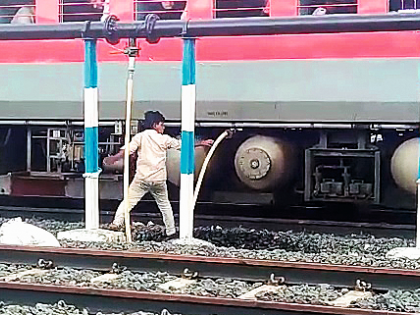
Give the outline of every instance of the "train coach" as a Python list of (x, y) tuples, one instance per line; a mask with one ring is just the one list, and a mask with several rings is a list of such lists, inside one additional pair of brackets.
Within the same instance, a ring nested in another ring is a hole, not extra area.
[[(339, 202), (377, 204), (393, 207), (414, 207), (418, 153), (420, 33), (411, 31), (395, 32), (318, 34), (265, 36), (210, 37), (197, 40), (197, 81), (196, 136), (216, 138), (225, 128), (237, 130), (232, 138), (221, 143), (210, 165), (200, 200), (215, 202), (286, 204), (294, 203)], [(82, 40), (45, 40), (41, 41), (0, 41), (0, 48), (0, 153), (0, 195), (4, 198), (23, 198), (35, 196), (66, 198), (84, 198), (83, 69), (84, 52)], [(0, 23), (70, 23), (75, 21), (98, 20), (112, 13), (124, 22), (143, 19), (147, 13), (156, 13), (163, 19), (212, 19), (238, 17), (289, 17), (303, 15), (346, 14), (408, 14), (419, 5), (414, 1), (362, 0), (209, 0), (167, 1), (122, 0), (7, 0), (0, 7)], [(180, 131), (182, 39), (167, 38), (154, 45), (138, 39), (141, 52), (137, 59), (133, 111), (133, 124), (128, 128), (134, 135), (145, 110), (160, 110), (167, 118), (167, 131), (174, 136)], [(127, 44), (125, 40), (114, 46), (100, 40), (98, 44), (99, 78), (99, 146), (101, 159), (117, 152), (123, 139), (125, 110), (127, 58), (122, 52)], [(122, 195), (122, 174), (117, 169), (103, 171), (100, 177), (100, 198), (107, 200), (120, 199)], [(170, 152), (168, 157), (169, 179), (174, 188), (179, 184), (179, 152)], [(171, 198), (178, 199), (177, 190), (171, 189)], [(204, 152), (198, 151), (195, 157), (202, 160)]]

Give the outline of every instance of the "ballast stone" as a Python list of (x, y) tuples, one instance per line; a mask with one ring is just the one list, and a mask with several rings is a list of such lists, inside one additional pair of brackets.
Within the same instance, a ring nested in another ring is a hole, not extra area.
[(187, 246), (192, 247), (205, 247), (209, 249), (213, 249), (213, 251), (216, 247), (215, 245), (207, 241), (201, 239), (193, 238), (178, 238), (180, 239), (175, 239), (168, 241), (171, 243), (175, 245)]
[(76, 230), (67, 231), (63, 232), (59, 232), (57, 237), (59, 241), (60, 240), (67, 239), (67, 240), (87, 242), (124, 242), (126, 241), (124, 233), (120, 232), (113, 231), (101, 229), (88, 230), (84, 229), (78, 229)]
[(177, 278), (179, 279), (176, 279), (160, 285), (158, 287), (163, 290), (165, 291), (178, 290), (182, 289), (196, 283), (198, 281), (194, 280), (181, 278)]
[(349, 291), (344, 295), (340, 297), (335, 300), (329, 302), (328, 304), (333, 306), (340, 307), (350, 307), (351, 304), (358, 301), (358, 300), (371, 298), (373, 294), (369, 291), (363, 292), (365, 291)]
[(0, 278), (0, 280), (3, 280), (7, 282), (15, 281), (25, 279), (23, 278), (31, 277), (42, 276), (49, 272), (49, 270), (35, 269), (31, 269), (29, 270), (21, 271), (21, 272), (9, 275), (5, 277)]
[(386, 254), (386, 258), (391, 259), (406, 258), (415, 260), (420, 259), (420, 248), (416, 247), (399, 247), (391, 250)]
[(108, 273), (109, 274), (104, 274), (95, 278), (91, 279), (91, 283), (94, 284), (108, 283), (116, 281), (118, 277), (118, 274), (114, 274)]
[(0, 228), (0, 243), (8, 245), (35, 246), (41, 246), (60, 247), (60, 244), (53, 234), (47, 231), (33, 225), (23, 222), (22, 223), (22, 218), (18, 217), (19, 218), (12, 219), (3, 224)]
[(256, 288), (250, 291), (239, 296), (238, 299), (252, 299), (256, 300), (257, 299), (256, 295), (262, 293), (270, 292), (270, 293), (278, 291), (282, 289), (282, 287), (271, 285), (263, 285), (261, 286)]

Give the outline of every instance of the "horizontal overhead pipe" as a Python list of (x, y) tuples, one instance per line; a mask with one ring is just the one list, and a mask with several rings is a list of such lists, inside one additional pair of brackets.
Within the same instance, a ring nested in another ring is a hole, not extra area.
[(214, 36), (255, 35), (328, 33), (351, 32), (396, 31), (409, 31), (420, 30), (420, 13), (391, 13), (383, 15), (341, 15), (319, 16), (305, 16), (289, 18), (244, 18), (218, 19), (203, 21), (162, 20), (148, 23), (151, 19), (130, 23), (120, 23), (112, 20), (112, 23), (90, 22), (65, 23), (52, 25), (14, 25), (10, 24), (0, 25), (0, 40), (27, 40), (58, 39), (93, 38), (106, 38), (113, 43), (120, 38), (146, 38), (155, 40), (161, 37), (189, 36), (193, 37)]

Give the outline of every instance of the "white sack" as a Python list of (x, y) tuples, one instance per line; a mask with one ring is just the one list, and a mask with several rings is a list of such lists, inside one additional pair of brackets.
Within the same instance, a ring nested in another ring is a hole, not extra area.
[(12, 219), (5, 223), (0, 227), (0, 244), (15, 245), (40, 246), (47, 246), (60, 247), (60, 244), (56, 238), (52, 234), (47, 231), (30, 224), (22, 222), (22, 220), (19, 216), (19, 218)]

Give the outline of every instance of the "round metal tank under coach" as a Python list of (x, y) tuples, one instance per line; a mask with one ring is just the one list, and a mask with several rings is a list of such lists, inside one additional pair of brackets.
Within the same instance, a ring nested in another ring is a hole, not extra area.
[(402, 143), (395, 151), (391, 159), (391, 169), (392, 175), (397, 185), (404, 190), (413, 194), (416, 194), (417, 186), (416, 182), (418, 178), (419, 164), (419, 138), (413, 138)]
[(241, 144), (236, 152), (234, 162), (236, 173), (242, 183), (255, 190), (269, 190), (278, 185), (284, 184), (290, 179), (293, 169), (293, 160), (291, 152), (291, 147), (283, 141), (272, 137), (258, 135), (250, 138)]
[[(169, 149), (167, 152), (167, 173), (168, 179), (173, 185), (180, 186), (180, 164), (181, 150)], [(202, 165), (205, 159), (208, 149), (207, 147), (199, 146), (195, 147), (194, 156), (195, 162), (194, 173), (194, 179), (196, 180), (199, 174)], [(209, 170), (207, 169), (206, 173), (209, 173)]]

